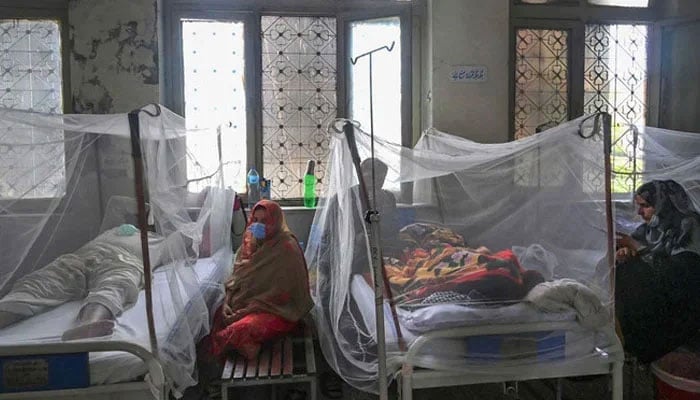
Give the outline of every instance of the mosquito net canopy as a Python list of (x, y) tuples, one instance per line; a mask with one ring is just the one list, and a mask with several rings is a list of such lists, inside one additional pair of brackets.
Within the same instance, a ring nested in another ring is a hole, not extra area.
[[(0, 346), (78, 341), (132, 342), (157, 356), (164, 367), (166, 380), (176, 395), (195, 382), (195, 343), (209, 331), (210, 312), (223, 295), (222, 281), (231, 265), (230, 224), (234, 192), (223, 187), (221, 164), (216, 161), (216, 146), (208, 160), (196, 160), (188, 149), (188, 140), (217, 142), (217, 128), (186, 130), (185, 120), (163, 107), (151, 105), (137, 111), (131, 122), (128, 114), (100, 115), (52, 115), (0, 109), (0, 270)], [(135, 356), (125, 353), (91, 353), (91, 361), (103, 361), (104, 368), (91, 370), (92, 384), (132, 380), (148, 372)], [(143, 195), (143, 210), (139, 211), (140, 191)], [(149, 258), (144, 257), (143, 247), (148, 248)], [(155, 331), (149, 336), (149, 325)]]
[[(492, 373), (499, 368), (515, 368), (550, 360), (562, 361), (622, 357), (613, 326), (613, 231), (614, 203), (606, 203), (606, 158), (603, 116), (577, 119), (522, 140), (499, 144), (480, 144), (433, 129), (426, 131), (412, 150), (374, 138), (356, 127), (355, 140), (370, 203), (379, 212), (381, 249), (386, 285), (384, 292), (387, 374), (393, 376), (403, 362), (426, 368)], [(333, 133), (327, 180), (327, 191), (316, 212), (306, 252), (316, 304), (315, 313), (323, 352), (332, 367), (349, 383), (363, 390), (377, 392), (378, 356), (372, 268), (372, 244), (368, 239), (359, 181), (346, 135)], [(673, 177), (694, 193), (699, 172), (697, 154), (687, 148), (699, 144), (696, 136), (648, 129), (643, 133), (651, 138), (637, 141), (640, 174), (612, 174), (626, 181)], [(629, 204), (633, 196), (629, 193), (611, 193), (613, 199)], [(630, 138), (615, 142), (618, 151)], [(634, 222), (634, 209), (629, 207), (628, 220)], [(436, 336), (425, 342), (416, 339), (426, 335)], [(619, 140), (623, 133), (612, 132), (612, 137)]]

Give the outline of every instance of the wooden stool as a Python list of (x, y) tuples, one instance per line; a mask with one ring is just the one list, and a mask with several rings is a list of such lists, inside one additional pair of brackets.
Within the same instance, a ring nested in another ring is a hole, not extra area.
[(303, 336), (289, 335), (264, 345), (256, 358), (248, 361), (242, 356), (237, 354), (227, 359), (221, 379), (222, 383), (221, 388), (222, 400), (229, 400), (228, 393), (231, 387), (287, 384), (301, 382), (308, 382), (310, 386), (310, 400), (317, 400), (317, 389), (316, 368), (312, 332), (308, 324), (303, 324)]

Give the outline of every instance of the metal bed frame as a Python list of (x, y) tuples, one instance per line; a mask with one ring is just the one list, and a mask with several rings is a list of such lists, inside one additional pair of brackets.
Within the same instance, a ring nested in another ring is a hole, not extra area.
[[(140, 144), (141, 139), (140, 132), (139, 114), (143, 113), (151, 117), (158, 117), (161, 113), (161, 107), (155, 103), (136, 109), (128, 113), (132, 154), (135, 175), (134, 180), (138, 214), (138, 223), (141, 237), (144, 271), (144, 286), (150, 349), (126, 341), (96, 340), (73, 342), (60, 342), (40, 344), (28, 344), (0, 346), (0, 357), (11, 356), (52, 355), (58, 354), (120, 351), (132, 354), (140, 358), (148, 368), (148, 373), (143, 381), (138, 381), (90, 386), (83, 388), (0, 393), (0, 399), (44, 399), (50, 397), (65, 397), (93, 399), (101, 395), (114, 399), (114, 394), (122, 394), (131, 399), (136, 392), (157, 400), (167, 400), (169, 396), (169, 386), (159, 356), (153, 311), (152, 274), (150, 262), (147, 233), (148, 229), (145, 194), (144, 167)], [(217, 137), (219, 164), (219, 170), (222, 171), (221, 133), (219, 129)], [(153, 112), (146, 107), (153, 107)]]
[[(359, 162), (359, 154), (355, 140), (353, 123), (345, 121), (344, 129), (354, 166), (360, 182), (360, 194), (367, 224), (368, 240), (372, 248), (372, 253), (379, 362), (378, 376), (381, 400), (387, 398), (386, 346), (384, 332), (383, 300), (385, 290), (397, 329), (400, 349), (406, 352), (402, 367), (397, 373), (400, 399), (412, 400), (413, 389), (473, 384), (605, 374), (610, 374), (612, 378), (612, 400), (623, 400), (623, 376), (624, 352), (612, 322), (605, 330), (611, 344), (611, 353), (599, 349), (589, 357), (581, 360), (540, 362), (517, 367), (507, 366), (480, 366), (479, 371), (459, 370), (415, 369), (413, 360), (426, 343), (439, 338), (450, 338), (557, 330), (572, 331), (583, 330), (581, 326), (574, 322), (511, 324), (455, 328), (430, 332), (420, 336), (407, 348), (401, 336), (391, 293), (385, 288), (386, 282), (378, 236), (380, 220), (378, 212), (372, 208), (366, 184), (362, 178)], [(610, 269), (611, 293), (614, 293), (614, 230), (612, 200), (611, 163), (612, 135), (611, 116), (607, 113), (596, 113), (585, 118), (580, 122), (578, 134), (587, 139), (602, 133), (604, 152), (605, 203), (607, 236), (607, 261)], [(594, 122), (591, 135), (584, 134), (583, 124), (589, 121)], [(373, 157), (374, 136), (371, 132)], [(557, 398), (562, 395), (558, 389)]]

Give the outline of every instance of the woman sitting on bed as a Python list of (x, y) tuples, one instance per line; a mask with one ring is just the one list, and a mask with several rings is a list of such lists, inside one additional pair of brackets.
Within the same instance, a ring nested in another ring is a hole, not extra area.
[(303, 254), (296, 238), (289, 230), (284, 220), (283, 212), (277, 203), (267, 200), (262, 200), (253, 207), (241, 248), (237, 252), (233, 273), (226, 283), (226, 295), (223, 306), (216, 312), (210, 340), (211, 351), (214, 355), (220, 356), (227, 351), (235, 350), (248, 359), (255, 358), (263, 343), (291, 332), (313, 306), (309, 291), (307, 266)]
[(616, 281), (616, 310), (625, 349), (643, 362), (650, 362), (655, 360), (696, 336), (700, 327), (700, 296), (697, 291), (700, 286), (700, 216), (694, 209), (684, 189), (673, 180), (648, 182), (637, 190), (635, 198), (639, 214), (645, 222), (630, 236), (618, 235)]

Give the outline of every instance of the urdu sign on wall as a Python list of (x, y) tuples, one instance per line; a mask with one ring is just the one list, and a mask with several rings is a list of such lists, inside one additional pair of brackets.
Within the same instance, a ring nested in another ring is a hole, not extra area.
[(477, 83), (482, 82), (486, 82), (488, 78), (488, 74), (486, 66), (480, 65), (466, 65), (464, 66), (454, 66), (451, 70), (449, 74), (449, 79), (454, 82)]

